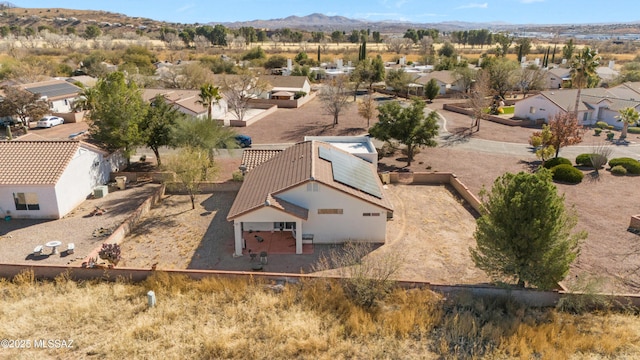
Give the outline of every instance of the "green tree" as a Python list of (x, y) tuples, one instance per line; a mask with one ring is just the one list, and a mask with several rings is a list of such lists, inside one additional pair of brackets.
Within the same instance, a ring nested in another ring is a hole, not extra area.
[(636, 109), (632, 107), (629, 107), (619, 110), (619, 116), (617, 116), (618, 121), (623, 121), (623, 127), (620, 139), (624, 139), (627, 137), (628, 127), (630, 125), (635, 125), (639, 121), (640, 115)]
[(212, 114), (214, 105), (218, 104), (219, 100), (221, 100), (222, 96), (219, 92), (219, 88), (209, 83), (203, 84), (200, 88), (200, 93), (198, 94), (199, 98), (198, 103), (201, 104), (207, 108), (207, 117), (210, 121), (212, 118)]
[(442, 47), (438, 50), (438, 55), (444, 57), (450, 58), (456, 55), (456, 51), (454, 46), (449, 42), (445, 42)]
[(499, 34), (494, 34), (493, 39), (497, 44), (496, 51), (496, 56), (505, 58), (511, 45), (513, 41), (513, 37), (512, 37), (507, 34), (501, 33), (497, 33)]
[(572, 87), (577, 88), (578, 89), (574, 108), (574, 115), (577, 120), (581, 93), (581, 89), (587, 86), (590, 77), (596, 76), (596, 70), (599, 64), (599, 60), (600, 58), (596, 51), (588, 47), (584, 47), (579, 53), (577, 53), (571, 62), (571, 68), (570, 72), (572, 81)]
[(438, 115), (435, 111), (431, 111), (426, 117), (424, 113), (425, 103), (417, 98), (413, 98), (409, 107), (403, 107), (396, 101), (388, 102), (378, 107), (379, 115), (378, 114), (379, 121), (370, 130), (370, 134), (375, 138), (384, 141), (388, 141), (394, 139), (405, 145), (407, 150), (407, 167), (410, 166), (416, 149), (423, 146), (434, 147), (438, 144), (434, 139), (438, 134), (438, 126), (437, 121)]
[(140, 125), (140, 131), (142, 132), (145, 143), (154, 153), (157, 160), (157, 165), (162, 167), (161, 156), (159, 150), (161, 146), (168, 146), (172, 147), (176, 145), (175, 141), (174, 132), (179, 119), (183, 116), (176, 108), (167, 102), (162, 95), (158, 95), (151, 101), (147, 112)]
[(229, 127), (225, 127), (216, 120), (208, 119), (201, 119), (193, 117), (186, 117), (178, 120), (178, 124), (175, 135), (175, 142), (177, 146), (184, 147), (188, 147), (201, 149), (207, 152), (210, 166), (214, 164), (214, 159), (217, 149), (224, 148), (235, 148), (237, 145), (235, 140), (236, 132)]
[(156, 69), (153, 63), (157, 62), (157, 57), (150, 50), (143, 46), (128, 46), (122, 57), (123, 62), (122, 67), (133, 73), (137, 70), (140, 74), (149, 75), (153, 75)]
[(139, 127), (146, 114), (147, 106), (134, 82), (126, 83), (123, 72), (114, 72), (99, 80), (95, 86), (97, 93), (97, 99), (92, 110), (89, 114), (90, 125), (89, 130), (90, 137), (95, 141), (111, 151), (123, 149), (125, 157), (129, 159), (136, 146), (144, 143)]
[(94, 39), (101, 35), (102, 33), (101, 29), (96, 25), (88, 25), (85, 29), (84, 33), (84, 37), (87, 39)]
[(343, 32), (341, 31), (336, 30), (331, 33), (331, 40), (337, 44), (338, 46), (343, 39)]
[(568, 60), (572, 59), (575, 51), (575, 46), (573, 40), (574, 39), (569, 39), (562, 49), (563, 58)]
[(8, 86), (3, 89), (4, 93), (0, 102), (0, 117), (12, 117), (17, 115), (26, 130), (30, 128), (29, 120), (38, 120), (49, 111), (49, 107), (46, 101), (43, 101), (40, 94), (35, 94), (23, 89), (18, 86)]
[[(175, 173), (175, 178), (188, 194), (192, 205), (192, 210), (195, 209), (195, 200), (199, 190), (200, 182), (205, 181), (212, 180), (215, 173), (215, 168), (210, 167), (208, 162), (207, 153), (201, 148), (186, 147), (181, 149), (178, 154), (168, 158), (165, 169)], [(204, 172), (202, 168), (206, 169)]]
[(477, 244), (477, 249), (470, 249), (472, 258), (477, 267), (481, 269), (497, 281), (511, 279), (523, 288), (527, 284), (546, 290), (555, 288), (558, 282), (566, 276), (572, 263), (579, 254), (579, 242), (587, 236), (586, 232), (571, 233), (577, 222), (577, 217), (565, 209), (564, 196), (559, 196), (553, 183), (550, 171), (542, 169), (533, 174), (522, 172), (515, 174), (507, 173), (496, 179), (490, 193), (483, 201), (484, 212), (477, 222), (477, 227), (474, 234)]
[(385, 81), (386, 85), (392, 88), (394, 92), (396, 97), (402, 92), (408, 92), (408, 86), (411, 82), (411, 76), (406, 72), (402, 69), (392, 69), (387, 72)]
[(516, 80), (516, 72), (519, 68), (518, 63), (504, 58), (494, 60), (491, 65), (486, 68), (488, 72), (492, 89), (498, 93), (500, 97), (504, 98), (508, 92), (514, 88)]
[(429, 102), (431, 102), (437, 97), (440, 92), (440, 87), (435, 79), (431, 78), (425, 87), (425, 95), (429, 100)]

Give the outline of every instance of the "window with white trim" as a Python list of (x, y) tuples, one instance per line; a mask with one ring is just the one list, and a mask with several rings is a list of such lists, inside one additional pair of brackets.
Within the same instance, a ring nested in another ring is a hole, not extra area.
[(343, 214), (343, 209), (318, 209), (318, 214)]

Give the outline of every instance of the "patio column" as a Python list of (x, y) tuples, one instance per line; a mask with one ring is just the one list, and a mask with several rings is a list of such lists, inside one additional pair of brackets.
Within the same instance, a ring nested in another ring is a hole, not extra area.
[(296, 231), (295, 233), (296, 237), (295, 242), (296, 240), (296, 254), (301, 254), (303, 253), (302, 246), (302, 223), (299, 219), (296, 222)]
[(234, 256), (242, 256), (243, 245), (242, 232), (242, 222), (237, 220), (234, 220), (234, 229), (235, 245), (235, 249)]

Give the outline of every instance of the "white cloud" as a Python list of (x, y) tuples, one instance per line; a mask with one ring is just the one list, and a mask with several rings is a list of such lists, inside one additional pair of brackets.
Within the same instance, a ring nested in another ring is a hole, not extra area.
[(187, 4), (177, 9), (176, 12), (183, 12), (192, 8), (196, 7), (196, 5), (194, 4)]
[(488, 3), (468, 3), (470, 4), (460, 6), (455, 9), (460, 9), (477, 8), (488, 8)]

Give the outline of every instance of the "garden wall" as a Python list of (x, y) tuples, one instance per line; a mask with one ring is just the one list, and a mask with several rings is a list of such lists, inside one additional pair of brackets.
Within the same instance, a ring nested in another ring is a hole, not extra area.
[(466, 185), (459, 180), (455, 174), (444, 172), (438, 172), (426, 173), (418, 172), (414, 173), (398, 172), (389, 173), (390, 183), (397, 183), (423, 185), (444, 184), (450, 184), (462, 198), (475, 210), (479, 213), (481, 213), (482, 207), (481, 201), (472, 193)]
[(257, 104), (271, 105), (275, 105), (279, 108), (298, 108), (302, 106), (311, 100), (316, 97), (316, 93), (312, 93), (308, 95), (297, 99), (289, 100), (267, 99), (251, 99), (249, 103), (253, 106)]
[(232, 127), (244, 127), (248, 126), (275, 112), (279, 108), (275, 105), (271, 104), (252, 104), (250, 108), (259, 109), (265, 109), (265, 111), (255, 116), (254, 116), (247, 120), (230, 120), (228, 124)]
[[(398, 285), (405, 288), (427, 288), (448, 296), (469, 293), (475, 296), (500, 297), (508, 297), (532, 307), (554, 307), (562, 297), (568, 294), (575, 296), (585, 296), (587, 305), (595, 296), (608, 300), (612, 307), (627, 308), (631, 306), (640, 307), (640, 294), (594, 294), (570, 293), (562, 290), (556, 291), (540, 291), (532, 289), (503, 288), (486, 285), (451, 285), (431, 284), (427, 282), (403, 281), (397, 281)], [(76, 281), (98, 279), (113, 281), (120, 279), (135, 282), (142, 282), (157, 271), (151, 269), (119, 268), (106, 269), (102, 268), (84, 268), (63, 266), (37, 265), (30, 266), (10, 264), (0, 264), (0, 277), (11, 278), (23, 271), (32, 270), (38, 279), (53, 279), (61, 274), (68, 274), (70, 278)], [(202, 270), (161, 270), (169, 274), (186, 276), (193, 279), (198, 280), (208, 277), (219, 277), (234, 278), (249, 277), (262, 280), (266, 283), (285, 282), (294, 283), (306, 278), (338, 278), (330, 276), (321, 276), (310, 274), (297, 274), (258, 272), (234, 271)]]
[[(544, 119), (540, 120), (516, 120), (505, 118), (498, 116), (485, 114), (483, 119), (502, 124), (510, 126), (523, 126), (523, 127), (539, 125), (544, 123)], [(474, 111), (466, 108), (466, 104), (462, 103), (455, 103), (453, 104), (443, 104), (443, 109), (445, 110), (472, 116)]]

